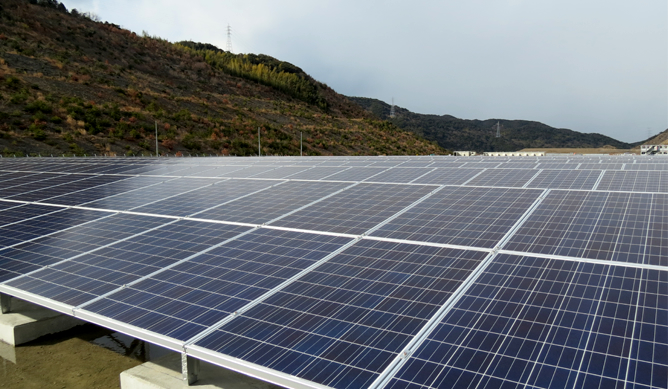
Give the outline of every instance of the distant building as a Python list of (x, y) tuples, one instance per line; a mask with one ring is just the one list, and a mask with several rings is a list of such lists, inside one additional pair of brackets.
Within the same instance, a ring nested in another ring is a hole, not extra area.
[(545, 156), (545, 152), (541, 151), (537, 151), (533, 152), (485, 152), (484, 155), (487, 156), (502, 156), (506, 157), (511, 156), (509, 157), (518, 156)]
[(668, 145), (641, 145), (640, 147), (642, 156), (643, 155), (665, 154), (668, 154)]
[(454, 151), (454, 154), (457, 156), (474, 156), (478, 154), (474, 151)]

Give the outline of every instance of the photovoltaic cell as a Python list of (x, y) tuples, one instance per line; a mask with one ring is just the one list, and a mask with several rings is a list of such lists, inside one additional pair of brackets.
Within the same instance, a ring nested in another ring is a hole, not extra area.
[(433, 186), (411, 186), (392, 184), (359, 184), (340, 193), (272, 223), (274, 225), (292, 228), (355, 234), (361, 234), (393, 215), (435, 189)]
[(446, 187), (436, 193), (372, 233), (372, 236), (428, 242), (488, 248), (493, 248), (543, 192), (538, 190), (529, 190), (490, 188)]
[(275, 169), (257, 174), (251, 177), (254, 178), (260, 178), (279, 179), (287, 177), (304, 171), (308, 169), (308, 167), (302, 167), (290, 166), (288, 167), (279, 167)]
[(291, 181), (252, 195), (242, 198), (203, 212), (193, 215), (193, 217), (204, 219), (260, 224), (265, 223), (333, 193), (350, 185), (349, 183), (333, 182), (315, 182)]
[(58, 211), (62, 211), (64, 208), (33, 204), (9, 203), (3, 202), (4, 205), (11, 205), (11, 208), (8, 207), (0, 211), (0, 227), (3, 226), (23, 221), (27, 219)]
[(125, 229), (119, 237), (130, 237), (126, 234), (142, 233), (126, 240), (70, 259), (62, 263), (12, 281), (8, 285), (70, 305), (77, 306), (143, 277), (249, 230), (245, 227), (182, 220), (150, 231), (146, 228), (159, 226), (167, 220), (159, 218), (150, 218), (127, 215), (118, 220), (118, 216), (104, 220), (121, 225), (130, 222), (134, 222), (134, 228)]
[(89, 305), (85, 309), (119, 321), (180, 340), (186, 340), (206, 329), (334, 251), (350, 241), (346, 238), (264, 229), (259, 229), (120, 291)]
[(653, 199), (651, 194), (641, 194), (606, 192), (578, 192), (552, 191), (516, 233), (504, 248), (509, 250), (576, 257), (642, 263), (647, 235), (647, 229), (650, 218)]

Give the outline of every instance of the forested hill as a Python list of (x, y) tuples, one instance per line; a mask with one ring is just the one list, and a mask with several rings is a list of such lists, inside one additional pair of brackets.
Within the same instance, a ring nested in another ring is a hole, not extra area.
[[(425, 138), (436, 142), (442, 147), (452, 150), (472, 150), (480, 152), (489, 151), (515, 151), (527, 148), (598, 148), (608, 146), (623, 149), (629, 149), (640, 143), (628, 144), (600, 134), (582, 133), (566, 129), (559, 129), (551, 127), (542, 123), (530, 121), (493, 119), (485, 120), (469, 120), (461, 119), (448, 115), (443, 116), (418, 114), (399, 107), (395, 107), (395, 118), (390, 118), (391, 106), (379, 100), (360, 97), (348, 97), (372, 114), (384, 120), (388, 120), (402, 129), (413, 132)], [(497, 121), (501, 127), (501, 137), (496, 139), (496, 127)]]
[(299, 133), (303, 133), (305, 155), (439, 154), (446, 152), (434, 143), (378, 119), (327, 86), (315, 80), (298, 67), (265, 55), (245, 55), (228, 53), (210, 44), (190, 42), (172, 43), (145, 33), (138, 35), (109, 22), (102, 22), (93, 14), (70, 10), (56, 0), (1, 0), (0, 5), (0, 154), (5, 155), (147, 155), (155, 151), (155, 128), (157, 123), (160, 152), (173, 154), (257, 155), (257, 132), (260, 127), (263, 155), (300, 155)]

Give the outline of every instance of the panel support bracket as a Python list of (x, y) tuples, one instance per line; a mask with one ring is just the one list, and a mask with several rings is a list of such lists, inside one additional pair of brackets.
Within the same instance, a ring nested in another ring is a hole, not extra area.
[(9, 294), (0, 293), (0, 305), (1, 313), (4, 314), (11, 312), (11, 300), (12, 296), (8, 295)]
[(188, 385), (194, 384), (198, 380), (198, 376), (200, 371), (200, 360), (189, 356), (185, 353), (181, 353), (182, 374), (182, 378), (184, 382)]

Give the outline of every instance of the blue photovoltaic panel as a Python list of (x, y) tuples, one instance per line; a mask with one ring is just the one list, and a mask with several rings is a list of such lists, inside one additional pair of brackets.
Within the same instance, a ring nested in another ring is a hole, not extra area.
[(398, 166), (403, 168), (414, 167), (432, 167), (431, 165), (435, 162), (431, 160), (426, 160), (424, 161), (407, 161), (396, 166)]
[(468, 169), (446, 168), (437, 168), (437, 169), (421, 177), (415, 179), (412, 183), (421, 184), (451, 185), (460, 185), (468, 181), (484, 170), (480, 169)]
[(242, 178), (249, 178), (259, 174), (268, 172), (272, 170), (276, 169), (276, 166), (253, 166), (249, 167), (244, 167), (243, 169), (225, 172), (224, 174), (219, 174), (219, 177)]
[(335, 257), (197, 343), (205, 348), (334, 388), (366, 388), (407, 344), (488, 253), (383, 242), (362, 240)]
[(404, 183), (408, 183), (416, 179), (421, 176), (426, 174), (433, 170), (429, 168), (412, 168), (396, 167), (387, 170), (368, 179), (365, 181), (372, 182)]
[(435, 189), (435, 186), (412, 186), (392, 184), (359, 184), (340, 193), (272, 223), (274, 225), (292, 228), (355, 234), (362, 234)]
[(504, 248), (509, 250), (576, 257), (642, 263), (647, 237), (647, 228), (651, 213), (652, 195), (648, 194), (617, 193), (613, 192), (582, 192), (552, 191), (542, 202), (510, 240)]
[[(656, 331), (663, 331), (650, 363), (645, 362), (643, 380), (665, 388), (666, 378), (666, 325), (656, 326), (656, 318), (666, 319), (664, 302), (657, 307), (654, 301), (666, 299), (665, 288), (659, 293), (658, 279), (666, 279), (664, 272), (586, 263), (504, 255), (499, 255), (446, 316), (396, 375), (386, 388), (522, 388), (529, 387), (552, 388), (624, 388), (632, 349), (638, 350), (638, 317), (646, 317), (648, 323), (644, 328), (649, 339), (656, 341)], [(639, 299), (651, 300), (648, 311), (635, 309)], [(642, 283), (644, 292), (639, 295)]]
[[(127, 233), (141, 233), (126, 240), (101, 249), (78, 256), (62, 263), (12, 281), (8, 285), (70, 305), (77, 306), (181, 260), (200, 252), (249, 230), (248, 227), (190, 221), (180, 221), (148, 231), (146, 228), (159, 226), (166, 219), (141, 217), (134, 216), (135, 227), (126, 229), (120, 237), (127, 237)], [(128, 217), (114, 217), (103, 220), (120, 225), (134, 221)], [(143, 225), (143, 230), (136, 226)]]
[(542, 170), (537, 177), (532, 180), (527, 186), (529, 188), (562, 189), (571, 189), (592, 190), (602, 172), (598, 170)]
[(75, 209), (64, 209), (59, 211), (8, 225), (0, 227), (0, 249), (56, 232), (87, 222), (110, 215), (110, 213)]
[(535, 169), (538, 164), (538, 160), (530, 161), (526, 161), (526, 162), (519, 160), (521, 161), (509, 161), (502, 163), (499, 167), (499, 168), (510, 169)]
[(65, 176), (61, 174), (56, 174), (42, 173), (38, 174), (30, 173), (16, 173), (20, 176), (13, 176), (4, 180), (0, 180), (0, 190), (2, 190), (0, 196), (4, 197), (6, 189), (22, 185), (26, 185), (33, 182), (37, 182)]
[(339, 248), (351, 240), (347, 238), (265, 229), (259, 229), (122, 290), (89, 305), (85, 309), (134, 326), (184, 341), (206, 329)]
[(495, 168), (503, 162), (499, 160), (495, 161), (475, 162), (464, 159), (465, 163), (460, 167), (463, 168), (472, 168), (491, 169)]
[(624, 165), (624, 170), (635, 171), (641, 170), (656, 171), (663, 171), (666, 169), (666, 165), (661, 163), (628, 163)]
[[(5, 182), (9, 182), (12, 180), (18, 179), (38, 174), (36, 173), (14, 172), (2, 172), (2, 174), (0, 177), (0, 188), (4, 188), (6, 184), (5, 183)], [(1, 168), (3, 166), (1, 165), (0, 165)]]
[(155, 177), (132, 177), (115, 183), (111, 185), (100, 186), (73, 193), (58, 196), (45, 199), (43, 202), (52, 204), (71, 205), (80, 205), (116, 195), (154, 185), (162, 182), (166, 179)]
[(308, 169), (308, 167), (302, 167), (290, 166), (288, 167), (281, 167), (254, 175), (252, 178), (259, 178), (278, 179), (285, 178), (304, 171)]
[(466, 185), (475, 186), (513, 187), (522, 187), (532, 178), (538, 173), (536, 170), (526, 169), (489, 169), (484, 171), (479, 175), (469, 181)]
[(291, 181), (266, 190), (197, 214), (192, 216), (196, 218), (258, 224), (263, 224), (340, 190), (350, 185), (349, 183), (333, 182), (309, 182)]
[[(161, 225), (171, 220), (162, 218), (142, 217), (134, 215), (115, 215), (46, 236), (9, 248), (0, 251), (0, 281), (4, 281), (37, 269), (113, 243), (119, 240)], [(62, 217), (63, 212), (38, 218), (34, 220), (45, 219), (51, 217)], [(4, 235), (2, 228), (0, 234)]]
[(647, 223), (647, 235), (645, 253), (643, 263), (647, 264), (664, 266), (668, 267), (668, 195), (660, 194), (654, 194), (652, 197), (652, 204), (651, 215)]
[(529, 208), (543, 191), (532, 190), (489, 188), (445, 187), (372, 233), (372, 235), (389, 238), (469, 246), (493, 248)]
[(664, 171), (606, 171), (596, 189), (599, 190), (623, 191), (644, 192), (668, 192), (668, 172)]
[[(89, 176), (77, 175), (61, 175), (43, 174), (43, 179), (35, 180), (36, 176), (31, 176), (20, 179), (11, 180), (0, 184), (0, 188), (1, 190), (0, 195), (3, 198), (7, 198), (14, 195), (28, 192), (79, 180), (85, 178)], [(6, 183), (6, 186), (1, 185)]]
[(369, 178), (372, 182), (372, 177), (386, 170), (386, 168), (378, 167), (371, 168), (369, 167), (353, 167), (339, 173), (333, 174), (323, 178), (323, 180), (342, 181), (362, 181)]
[(624, 165), (623, 163), (583, 163), (577, 168), (580, 169), (588, 169), (609, 170), (621, 170)]
[(11, 205), (11, 208), (7, 207), (0, 211), (0, 227), (10, 224), (21, 222), (27, 219), (39, 216), (58, 211), (62, 211), (64, 208), (43, 205), (2, 202), (3, 206)]
[[(270, 187), (281, 183), (283, 181), (257, 180), (247, 180), (234, 179), (218, 182), (217, 184), (204, 187), (197, 190), (156, 202), (133, 209), (132, 211), (184, 217), (190, 216), (255, 192), (265, 190)], [(198, 215), (194, 217), (204, 218)], [(264, 203), (262, 207), (267, 206)]]
[(569, 170), (574, 170), (578, 167), (579, 163), (570, 163), (550, 162), (540, 162), (540, 163), (537, 168), (540, 169), (548, 169)]
[(290, 179), (311, 180), (319, 180), (337, 173), (341, 172), (348, 168), (342, 167), (316, 167), (285, 177)]
[(11, 196), (7, 196), (8, 199), (24, 201), (39, 201), (62, 195), (69, 194), (73, 192), (77, 192), (98, 186), (110, 184), (126, 178), (126, 176), (86, 176), (88, 177), (76, 181), (39, 190), (24, 192)]
[(220, 181), (215, 179), (181, 178), (175, 178), (153, 186), (121, 194), (85, 204), (86, 207), (115, 210), (127, 210), (138, 207), (173, 196), (199, 188), (214, 184)]

